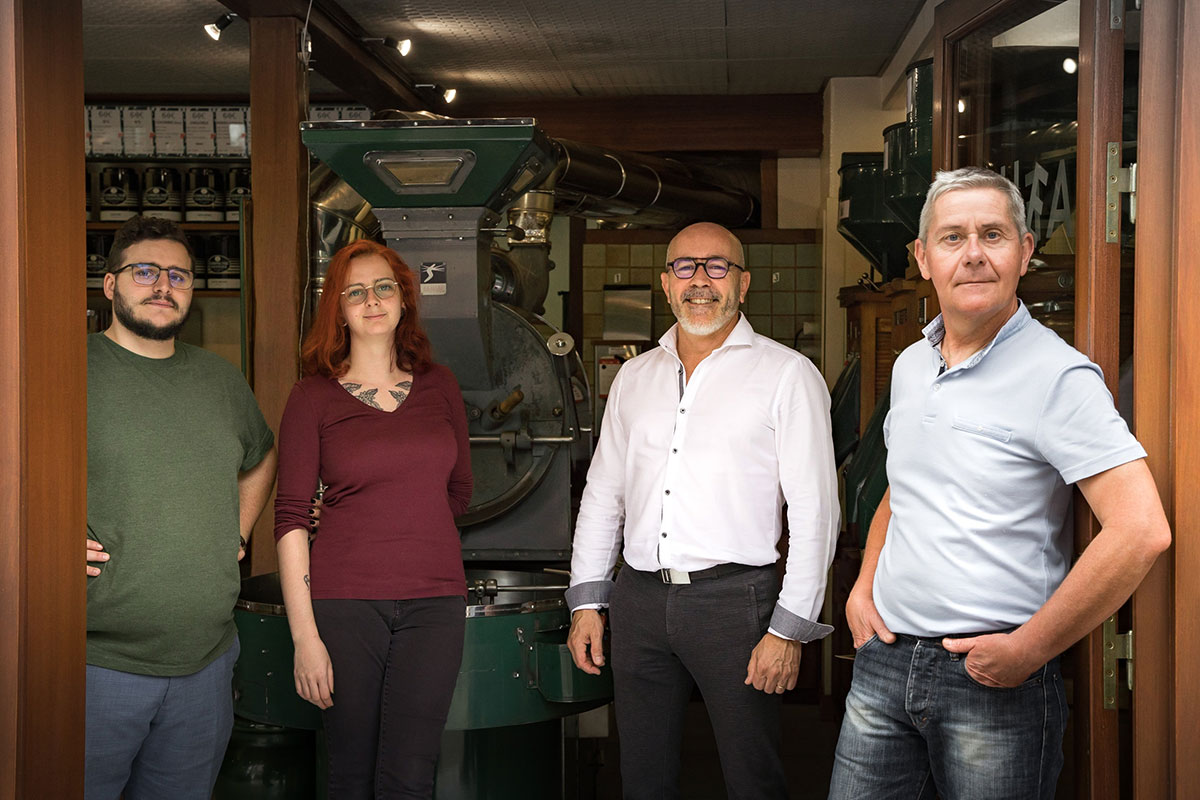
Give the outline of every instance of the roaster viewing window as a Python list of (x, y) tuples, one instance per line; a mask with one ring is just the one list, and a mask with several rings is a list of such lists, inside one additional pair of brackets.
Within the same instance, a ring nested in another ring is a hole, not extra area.
[(403, 194), (453, 194), (458, 191), (476, 163), (475, 153), (467, 150), (447, 151), (409, 151), (389, 153), (366, 153), (364, 160), (395, 192)]

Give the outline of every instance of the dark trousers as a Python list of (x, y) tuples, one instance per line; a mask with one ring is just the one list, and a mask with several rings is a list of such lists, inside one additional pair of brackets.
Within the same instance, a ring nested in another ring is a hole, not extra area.
[(729, 800), (767, 800), (787, 797), (780, 747), (780, 697), (744, 685), (750, 654), (766, 632), (779, 590), (774, 566), (733, 570), (729, 574), (684, 585), (664, 585), (657, 574), (622, 568), (610, 601), (613, 670), (623, 792), (626, 800), (662, 800), (679, 797), (680, 753), (683, 720), (693, 685), (699, 686), (713, 727)]
[(363, 800), (401, 798), (431, 798), (440, 743), (462, 657), (465, 617), (463, 597), (438, 597), (395, 601), (313, 600), (313, 607), (318, 629), (332, 661), (334, 679), (333, 706), (322, 713), (329, 760), (329, 800)]

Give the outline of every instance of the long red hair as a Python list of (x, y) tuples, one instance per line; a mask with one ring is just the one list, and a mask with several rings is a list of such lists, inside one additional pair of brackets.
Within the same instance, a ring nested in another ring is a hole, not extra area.
[(301, 352), (304, 376), (319, 374), (335, 378), (345, 374), (350, 350), (350, 342), (340, 301), (340, 293), (346, 288), (349, 265), (353, 259), (362, 256), (379, 255), (387, 262), (400, 289), (404, 312), (395, 330), (395, 349), (397, 365), (414, 373), (424, 372), (432, 363), (431, 344), (419, 321), (417, 285), (414, 274), (395, 251), (374, 241), (364, 239), (343, 247), (335, 254), (328, 267), (323, 295), (311, 328), (304, 340)]

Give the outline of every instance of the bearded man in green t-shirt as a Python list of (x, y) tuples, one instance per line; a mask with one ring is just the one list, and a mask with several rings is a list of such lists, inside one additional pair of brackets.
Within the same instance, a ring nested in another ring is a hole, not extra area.
[(194, 277), (192, 251), (178, 224), (135, 216), (116, 233), (103, 286), (114, 310), (112, 326), (88, 340), (88, 610), (85, 799), (90, 800), (209, 799), (233, 724), (231, 677), (239, 649), (232, 610), (239, 591), (238, 561), (244, 556), (247, 536), (269, 497), (275, 474), (274, 439), (242, 374), (222, 357), (175, 340), (190, 310)]

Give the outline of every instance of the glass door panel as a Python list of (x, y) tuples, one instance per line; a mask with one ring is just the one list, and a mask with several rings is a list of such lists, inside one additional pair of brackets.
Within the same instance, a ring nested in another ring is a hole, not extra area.
[(1078, 146), (1078, 73), (1079, 7), (1077, 0), (1030, 0), (1006, 4), (1002, 12), (956, 42), (953, 61), (955, 94), (946, 110), (952, 119), (952, 166), (986, 166), (1010, 178), (1020, 187), (1026, 203), (1026, 222), (1036, 241), (1034, 258), (1017, 291), (1035, 318), (1074, 343), (1074, 294), (1076, 195), (1076, 166)]

